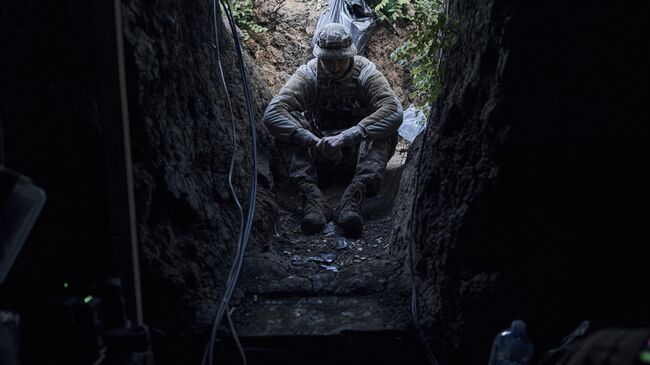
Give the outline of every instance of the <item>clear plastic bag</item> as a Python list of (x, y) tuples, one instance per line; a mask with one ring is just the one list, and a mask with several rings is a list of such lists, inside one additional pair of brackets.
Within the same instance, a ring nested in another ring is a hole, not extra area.
[(425, 115), (412, 104), (403, 112), (403, 121), (402, 125), (398, 128), (398, 134), (404, 139), (410, 143), (412, 143), (417, 136), (425, 127), (427, 122)]

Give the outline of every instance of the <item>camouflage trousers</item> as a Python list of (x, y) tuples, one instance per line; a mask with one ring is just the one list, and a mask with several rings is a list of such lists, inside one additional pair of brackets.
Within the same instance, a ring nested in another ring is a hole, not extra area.
[[(342, 149), (342, 159), (336, 164), (312, 149), (308, 149), (298, 145), (278, 141), (277, 145), (283, 162), (287, 168), (289, 177), (293, 184), (299, 185), (306, 182), (318, 184), (317, 166), (326, 168), (328, 172), (334, 172), (348, 170), (354, 171), (351, 183), (362, 182), (368, 190), (368, 196), (376, 195), (381, 187), (388, 161), (394, 154), (398, 138), (396, 133), (386, 138), (375, 140), (366, 140), (354, 146), (347, 146)], [(322, 133), (327, 136), (334, 134)], [(322, 137), (321, 132), (316, 135)]]

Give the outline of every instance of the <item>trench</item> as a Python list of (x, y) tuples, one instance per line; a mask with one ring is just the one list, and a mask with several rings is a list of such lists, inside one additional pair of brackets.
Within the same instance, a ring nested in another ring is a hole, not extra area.
[[(364, 223), (363, 236), (350, 238), (331, 220), (319, 234), (305, 235), (300, 231), (301, 202), (287, 176), (286, 167), (276, 159), (272, 159), (273, 190), (277, 211), (267, 241), (260, 242), (245, 255), (245, 264), (237, 285), (237, 290), (230, 304), (232, 318), (237, 334), (250, 361), (259, 361), (266, 356), (266, 361), (290, 363), (333, 363), (340, 362), (385, 364), (424, 360), (414, 333), (411, 312), (411, 282), (404, 279), (404, 264), (391, 246), (393, 228), (394, 202), (400, 187), (408, 151), (408, 143), (403, 141), (388, 163), (381, 188), (376, 195), (365, 199), (361, 207)], [(273, 85), (272, 90), (277, 91), (285, 80), (277, 84), (277, 76), (268, 69), (292, 72), (293, 63), (299, 64), (311, 58), (307, 35), (289, 28), (297, 22), (308, 29), (316, 26), (316, 11), (307, 8), (308, 4), (290, 1), (277, 13), (277, 29), (246, 43), (255, 68), (263, 70), (260, 76)], [(399, 89), (401, 99), (408, 100), (401, 89), (407, 82), (394, 69), (385, 55), (392, 45), (400, 42), (395, 35), (387, 35), (387, 27), (380, 27), (368, 45), (367, 57), (391, 73), (386, 75)], [(330, 208), (336, 207), (345, 188), (352, 178), (351, 172), (334, 167), (318, 170), (319, 184)], [(223, 329), (222, 339), (229, 342), (222, 355), (234, 360), (238, 357), (230, 331)], [(284, 53), (286, 58), (283, 62), (270, 62), (264, 57), (274, 52)], [(385, 343), (385, 349), (378, 349), (374, 346), (378, 341)], [(295, 17), (295, 10), (305, 15)], [(390, 44), (382, 45), (387, 39)]]
[[(397, 309), (404, 309), (411, 290), (393, 282), (394, 271), (399, 269), (389, 254), (390, 236), (392, 228), (392, 204), (401, 175), (403, 153), (397, 153), (388, 164), (384, 184), (376, 196), (366, 199), (360, 209), (365, 219), (363, 236), (349, 239), (334, 222), (329, 222), (321, 233), (307, 236), (301, 232), (299, 223), (302, 218), (300, 199), (286, 183), (277, 185), (277, 198), (279, 202), (280, 213), (274, 226), (272, 238), (263, 252), (248, 255), (239, 286), (244, 297), (232, 315), (241, 335), (262, 336), (295, 335), (327, 335), (349, 330), (360, 331), (403, 330), (407, 328), (408, 316)], [(336, 206), (345, 188), (346, 179), (338, 178), (329, 185), (321, 184), (329, 206)]]
[[(381, 364), (398, 363), (407, 357), (415, 359), (420, 357), (415, 336), (411, 334), (412, 320), (410, 309), (410, 285), (397, 279), (401, 267), (390, 254), (393, 202), (401, 176), (405, 152), (397, 152), (389, 163), (382, 188), (376, 196), (366, 199), (360, 208), (365, 219), (362, 237), (349, 238), (331, 221), (320, 234), (305, 235), (300, 231), (301, 201), (285, 182), (276, 186), (280, 213), (274, 226), (272, 237), (262, 252), (252, 252), (245, 257), (245, 264), (238, 286), (238, 292), (232, 302), (232, 316), (237, 333), (245, 348), (250, 361), (268, 361), (290, 363), (336, 363), (340, 361), (354, 363), (370, 361)], [(335, 207), (346, 185), (347, 179), (336, 178), (328, 183), (321, 183), (328, 205)], [(231, 348), (222, 355), (234, 359), (239, 355)], [(377, 343), (384, 343), (384, 349), (377, 348)]]
[[(321, 235), (305, 236), (299, 233), (300, 201), (283, 179), (271, 135), (261, 123), (252, 131), (246, 121), (246, 107), (234, 52), (224, 51), (222, 59), (236, 122), (231, 124), (229, 107), (221, 87), (215, 48), (233, 50), (231, 37), (214, 38), (210, 3), (201, 1), (180, 3), (134, 0), (122, 2), (125, 54), (131, 139), (135, 227), (129, 225), (122, 177), (113, 170), (126, 168), (116, 155), (125, 142), (118, 126), (121, 120), (112, 4), (71, 0), (45, 4), (29, 1), (0, 4), (0, 67), (0, 108), (2, 164), (27, 176), (47, 193), (47, 202), (5, 282), (0, 284), (0, 307), (21, 313), (21, 351), (23, 364), (92, 363), (107, 346), (103, 340), (110, 315), (99, 325), (90, 314), (118, 312), (135, 320), (128, 268), (129, 228), (138, 235), (144, 315), (158, 364), (199, 363), (236, 248), (240, 218), (228, 188), (230, 157), (238, 163), (232, 174), (235, 191), (247, 207), (252, 177), (252, 132), (256, 135), (259, 161), (257, 208), (243, 272), (232, 301), (234, 323), (251, 363), (376, 364), (426, 364), (411, 318), (408, 252), (412, 248), (423, 334), (442, 364), (486, 364), (493, 336), (517, 317), (527, 321), (538, 361), (544, 351), (554, 347), (583, 320), (596, 318), (605, 326), (650, 326), (648, 281), (648, 142), (650, 135), (647, 96), (649, 51), (647, 45), (649, 2), (625, 2), (612, 9), (571, 2), (534, 4), (517, 1), (450, 1), (450, 12), (459, 26), (445, 62), (444, 86), (433, 108), (433, 122), (405, 156), (396, 153), (379, 196), (365, 200), (366, 229), (362, 238), (348, 239), (330, 225)], [(292, 47), (287, 58), (273, 46), (307, 27), (294, 9), (286, 15), (290, 21), (263, 42), (246, 44), (245, 63), (252, 85), (253, 109), (258, 121), (274, 92), (308, 56), (310, 47)], [(219, 331), (219, 363), (240, 363), (235, 338), (224, 325)], [(123, 296), (109, 304), (105, 282), (116, 277), (124, 278)], [(324, 187), (330, 205), (335, 206), (345, 181)], [(379, 63), (388, 55), (371, 45), (370, 59)], [(271, 4), (268, 22), (283, 11)], [(82, 311), (82, 322), (71, 316), (71, 308)], [(255, 56), (272, 60), (257, 68)], [(217, 23), (222, 35), (227, 33), (227, 24)], [(402, 95), (407, 86), (391, 84)]]
[[(327, 364), (339, 362), (391, 364), (406, 360), (416, 362), (425, 360), (414, 331), (411, 309), (411, 282), (405, 279), (403, 256), (391, 246), (394, 216), (394, 202), (401, 184), (408, 153), (408, 143), (403, 141), (388, 163), (381, 188), (376, 195), (365, 199), (361, 207), (364, 223), (363, 236), (350, 238), (331, 220), (319, 234), (305, 235), (300, 231), (301, 201), (287, 176), (286, 167), (275, 157), (268, 162), (273, 185), (274, 202), (277, 206), (268, 234), (256, 241), (246, 254), (244, 267), (237, 284), (237, 289), (230, 303), (230, 310), (237, 336), (250, 361)], [(246, 54), (252, 55), (252, 68), (263, 71), (258, 75), (267, 81), (276, 92), (285, 80), (278, 80), (277, 72), (291, 74), (293, 66), (311, 58), (308, 35), (290, 28), (294, 24), (315, 28), (318, 11), (306, 8), (307, 4), (290, 1), (276, 15), (278, 28), (247, 42)], [(395, 84), (402, 100), (408, 100), (403, 89), (407, 83), (403, 69), (396, 71), (385, 55), (392, 45), (402, 42), (385, 27), (380, 27), (369, 43), (366, 56), (388, 71), (387, 77)], [(336, 207), (345, 188), (351, 179), (351, 172), (331, 168), (318, 171), (319, 183), (330, 208)], [(224, 327), (219, 337), (227, 343), (219, 355), (234, 361), (238, 356), (231, 331)], [(271, 63), (266, 57), (274, 52), (285, 53), (286, 60)], [(385, 350), (374, 346), (378, 341), (386, 344)], [(266, 87), (253, 81), (253, 87)], [(408, 23), (400, 26), (405, 32)], [(252, 95), (261, 93), (253, 89)], [(261, 4), (263, 10), (269, 4)]]

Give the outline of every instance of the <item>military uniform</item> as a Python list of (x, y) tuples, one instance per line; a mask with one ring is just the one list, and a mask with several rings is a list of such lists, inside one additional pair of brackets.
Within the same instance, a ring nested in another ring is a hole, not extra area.
[(368, 59), (355, 55), (353, 65), (342, 78), (334, 80), (329, 79), (320, 68), (317, 59), (313, 59), (305, 65), (301, 66), (273, 99), (266, 110), (264, 121), (278, 142), (278, 146), (288, 167), (290, 177), (298, 184), (304, 181), (317, 182), (317, 178), (314, 163), (327, 161), (321, 156), (311, 154), (308, 148), (313, 136), (319, 137), (341, 133), (345, 136), (346, 144), (341, 162), (347, 164), (352, 163), (357, 166), (352, 182), (363, 182), (372, 194), (376, 193), (381, 185), (386, 165), (394, 151), (397, 140), (396, 132), (402, 121), (402, 109), (400, 101), (395, 95), (384, 77)]
[[(316, 186), (318, 181), (315, 163), (328, 161), (334, 163), (354, 166), (355, 172), (349, 188), (344, 194), (340, 210), (357, 190), (362, 190), (361, 200), (366, 191), (372, 195), (378, 191), (382, 181), (387, 163), (394, 152), (397, 141), (396, 131), (402, 122), (403, 112), (401, 104), (384, 77), (368, 59), (360, 56), (354, 56), (350, 66), (341, 76), (334, 79), (329, 76), (317, 58), (300, 67), (272, 100), (266, 110), (263, 120), (274, 137), (283, 159), (288, 167), (290, 177), (300, 191), (313, 190), (315, 195), (322, 195)], [(339, 161), (334, 161), (319, 154), (313, 147), (320, 138), (339, 134), (345, 141)], [(314, 54), (321, 57), (316, 48)], [(322, 197), (314, 200), (322, 201)]]

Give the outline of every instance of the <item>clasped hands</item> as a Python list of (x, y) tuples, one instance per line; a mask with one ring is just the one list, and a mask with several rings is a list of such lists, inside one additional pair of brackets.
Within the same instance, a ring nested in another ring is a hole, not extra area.
[(314, 150), (335, 163), (337, 163), (341, 160), (342, 156), (342, 149), (345, 145), (345, 141), (344, 137), (340, 134), (335, 135), (324, 137), (318, 140), (316, 144), (313, 146)]

